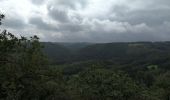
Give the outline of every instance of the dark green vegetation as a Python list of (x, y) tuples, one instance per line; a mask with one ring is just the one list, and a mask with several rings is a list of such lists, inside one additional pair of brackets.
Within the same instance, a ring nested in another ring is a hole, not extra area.
[[(0, 32), (0, 100), (170, 100), (170, 73), (169, 69), (170, 63), (170, 42), (160, 42), (152, 43), (148, 42), (134, 43), (114, 43), (100, 44), (78, 43), (74, 44), (70, 43), (40, 43), (38, 37), (34, 36), (30, 38), (21, 37), (19, 38), (10, 33), (6, 31)], [(2, 15), (0, 19), (4, 18)], [(43, 46), (45, 47), (43, 50)], [(48, 58), (45, 56), (46, 54)]]

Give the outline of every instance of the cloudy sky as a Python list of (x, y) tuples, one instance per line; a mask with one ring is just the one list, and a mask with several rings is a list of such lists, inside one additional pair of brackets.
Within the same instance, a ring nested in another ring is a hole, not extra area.
[(35, 34), (39, 36), (42, 41), (63, 42), (118, 42), (149, 41), (166, 41), (170, 40), (170, 0), (0, 0), (0, 12), (6, 15), (6, 17), (0, 29), (7, 29), (17, 35), (31, 36)]

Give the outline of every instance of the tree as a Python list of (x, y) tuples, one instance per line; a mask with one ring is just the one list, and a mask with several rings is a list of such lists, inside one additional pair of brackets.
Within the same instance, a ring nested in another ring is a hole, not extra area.
[(153, 87), (154, 89), (153, 88), (154, 91), (152, 92), (156, 92), (158, 97), (162, 100), (170, 100), (170, 72), (169, 71), (165, 73), (160, 75), (157, 79)]
[[(0, 100), (51, 100), (60, 99), (65, 100), (65, 98), (69, 98), (65, 95), (67, 95), (65, 91), (65, 84), (63, 76), (61, 72), (57, 70), (53, 69), (50, 68), (48, 64), (48, 60), (42, 51), (43, 46), (42, 45), (39, 41), (39, 37), (35, 36), (28, 38), (21, 36), (20, 38), (5, 30), (0, 34)], [(4, 18), (3, 16), (0, 18)]]
[(2, 24), (1, 20), (2, 21), (3, 18), (4, 20), (5, 16), (4, 14), (0, 14), (0, 25)]
[(72, 89), (75, 91), (73, 95), (78, 96), (80, 100), (135, 100), (139, 98), (140, 98), (139, 89), (139, 88), (126, 74), (118, 73), (104, 69), (95, 69), (93, 70), (88, 70), (81, 73), (75, 76), (74, 77), (70, 82), (69, 84), (73, 84), (72, 85), (71, 91)]
[[(2, 96), (0, 97), (5, 97), (5, 98), (10, 100), (12, 99), (17, 100), (21, 97), (24, 92), (29, 91), (28, 95), (34, 90), (39, 87), (38, 84), (39, 81), (36, 81), (41, 79), (40, 72), (41, 70), (45, 69), (46, 63), (45, 65), (46, 60), (45, 56), (42, 53), (40, 47), (41, 49), (41, 45), (38, 40), (37, 36), (31, 37), (31, 39), (29, 40), (24, 37), (18, 38), (13, 35), (5, 30), (0, 35), (0, 56), (1, 54), (0, 63), (0, 82), (2, 91), (1, 92), (3, 93), (0, 93)], [(26, 89), (31, 89), (33, 90), (28, 90)], [(33, 93), (36, 94), (36, 93), (37, 92)], [(35, 86), (36, 88), (33, 87)]]

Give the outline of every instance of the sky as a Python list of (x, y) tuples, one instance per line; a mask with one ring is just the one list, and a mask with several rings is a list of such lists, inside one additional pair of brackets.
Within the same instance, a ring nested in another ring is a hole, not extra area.
[(170, 41), (170, 0), (0, 0), (0, 13), (4, 13), (6, 17), (0, 29), (6, 29), (16, 35), (29, 36), (36, 35), (40, 37), (41, 41), (58, 42), (124, 42), (147, 41)]

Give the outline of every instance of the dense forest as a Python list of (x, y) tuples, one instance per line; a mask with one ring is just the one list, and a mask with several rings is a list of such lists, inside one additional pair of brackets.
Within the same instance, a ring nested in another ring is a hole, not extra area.
[[(170, 100), (170, 42), (144, 42), (122, 43), (55, 43), (39, 42), (39, 38), (37, 36), (27, 37), (18, 37), (5, 30), (0, 33), (0, 100)], [(4, 16), (4, 15), (0, 15), (0, 23)]]

